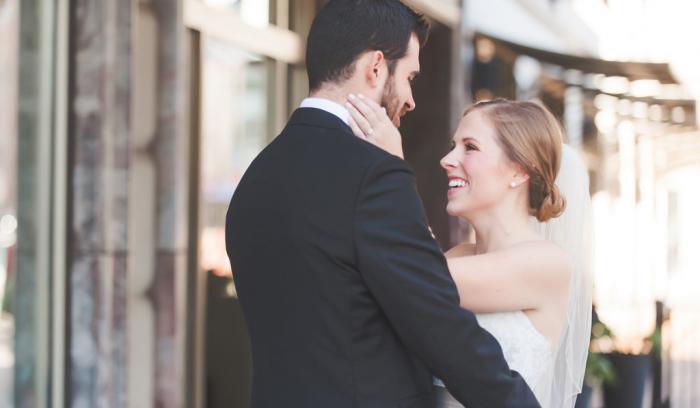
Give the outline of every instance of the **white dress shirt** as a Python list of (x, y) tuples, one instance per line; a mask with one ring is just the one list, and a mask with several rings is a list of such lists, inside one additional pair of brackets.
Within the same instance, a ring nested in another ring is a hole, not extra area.
[(349, 125), (350, 115), (349, 111), (343, 106), (333, 101), (322, 98), (318, 98), (310, 97), (305, 99), (300, 103), (300, 108), (314, 108), (322, 110), (332, 114), (342, 120), (345, 124)]

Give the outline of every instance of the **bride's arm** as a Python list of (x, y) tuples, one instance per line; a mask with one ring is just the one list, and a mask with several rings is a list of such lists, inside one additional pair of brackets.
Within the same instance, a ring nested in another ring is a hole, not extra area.
[(556, 301), (556, 294), (566, 295), (572, 266), (566, 253), (555, 245), (548, 242), (532, 242), (519, 244), (509, 249), (480, 255), (464, 256), (448, 256), (448, 266), (459, 292), (461, 306), (477, 313), (482, 313), (537, 309), (547, 302)]

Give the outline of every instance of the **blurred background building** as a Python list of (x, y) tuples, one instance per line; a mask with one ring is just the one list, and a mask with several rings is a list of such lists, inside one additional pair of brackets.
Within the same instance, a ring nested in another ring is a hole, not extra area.
[[(308, 90), (303, 62), (305, 37), (322, 0), (0, 0), (0, 355), (0, 407), (247, 407), (250, 378), (249, 343), (235, 295), (223, 239), (224, 214), (238, 181), (255, 155), (276, 136)], [(589, 169), (594, 210), (595, 253), (592, 261), (597, 315), (587, 381), (592, 387), (580, 407), (700, 407), (700, 182), (700, 137), (696, 104), (700, 91), (700, 7), (692, 0), (405, 0), (433, 22), (431, 38), (421, 56), (422, 74), (414, 89), (418, 108), (402, 122), (406, 157), (416, 171), (419, 189), (438, 240), (445, 249), (469, 236), (469, 226), (445, 214), (447, 184), (439, 163), (467, 103), (495, 97), (542, 100), (562, 122), (569, 144), (581, 152)]]

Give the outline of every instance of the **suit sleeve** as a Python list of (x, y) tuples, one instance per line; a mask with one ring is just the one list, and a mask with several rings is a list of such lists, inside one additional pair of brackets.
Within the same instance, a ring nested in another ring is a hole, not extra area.
[(424, 210), (416, 189), (414, 175), (404, 162), (392, 157), (388, 157), (368, 169), (358, 195), (355, 209), (354, 234), (359, 270), (368, 287), (405, 345), (423, 361), (459, 401), (471, 408), (518, 407), (539, 407), (535, 397), (519, 374), (509, 369), (498, 343), (490, 334), (479, 326), (473, 313), (459, 307), (459, 295), (447, 268), (445, 258), (428, 230)]

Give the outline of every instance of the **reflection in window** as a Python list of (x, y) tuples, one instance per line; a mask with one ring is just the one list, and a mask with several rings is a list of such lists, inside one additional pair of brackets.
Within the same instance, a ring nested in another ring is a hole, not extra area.
[(219, 7), (231, 10), (240, 16), (243, 21), (251, 25), (258, 27), (263, 27), (268, 26), (270, 18), (269, 1), (263, 0), (201, 0), (206, 4), (213, 7)]
[(271, 62), (264, 58), (234, 48), (212, 39), (205, 39), (203, 43), (202, 144), (202, 217), (203, 223), (201, 268), (222, 275), (230, 275), (230, 265), (225, 251), (224, 232), (225, 217), (229, 202), (238, 183), (251, 162), (269, 141), (268, 124), (271, 120), (268, 110), (268, 97), (270, 85)]
[(18, 30), (19, 2), (15, 0), (0, 1), (0, 130), (0, 201), (0, 407), (13, 406), (14, 336), (14, 324), (13, 295), (17, 228), (16, 209), (16, 166), (17, 104)]

